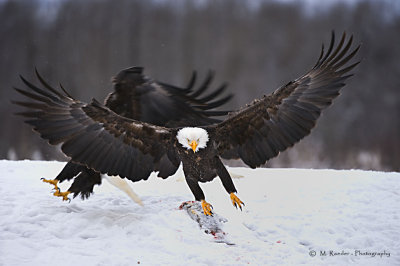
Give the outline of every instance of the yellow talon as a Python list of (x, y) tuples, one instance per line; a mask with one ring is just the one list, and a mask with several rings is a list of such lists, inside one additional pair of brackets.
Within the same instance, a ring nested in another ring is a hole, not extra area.
[(68, 195), (72, 192), (68, 191), (64, 192), (60, 192), (59, 188), (58, 190), (55, 190), (57, 191), (52, 194), (55, 196), (64, 198), (63, 199), (63, 201), (68, 201), (66, 200), (70, 201), (70, 198), (69, 200)]
[(42, 178), (41, 180), (46, 183), (48, 183), (54, 185), (54, 187), (57, 191), (59, 189), (57, 185), (59, 181), (60, 180), (54, 179), (53, 180)]
[(231, 194), (230, 192), (230, 197), (233, 205), (237, 208), (239, 205), (240, 210), (242, 210), (242, 206), (241, 205), (245, 206), (243, 205), (246, 205), (232, 192)]
[(68, 196), (71, 192), (70, 191), (62, 192), (61, 193), (59, 186), (58, 188), (58, 184), (59, 180), (55, 179), (52, 180), (43, 178), (41, 180), (46, 183), (48, 183), (54, 185), (55, 192), (52, 194), (55, 196), (64, 198), (63, 199), (63, 201), (71, 201), (68, 197)]
[(212, 212), (212, 205), (208, 203), (204, 200), (201, 200), (201, 202), (204, 214), (207, 216), (210, 215), (211, 217), (213, 213)]

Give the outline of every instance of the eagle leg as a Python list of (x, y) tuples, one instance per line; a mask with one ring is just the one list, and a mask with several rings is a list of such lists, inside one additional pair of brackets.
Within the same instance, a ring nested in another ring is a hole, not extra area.
[(233, 205), (237, 208), (238, 208), (239, 206), (240, 210), (242, 210), (242, 206), (241, 205), (245, 206), (245, 204), (232, 192), (231, 194), (230, 192), (230, 197)]
[(46, 183), (48, 183), (54, 185), (54, 189), (57, 190), (59, 190), (59, 187), (57, 185), (59, 181), (60, 180), (55, 179), (51, 180), (49, 179), (41, 178), (42, 181)]
[(72, 192), (69, 191), (61, 192), (59, 188), (52, 194), (55, 196), (64, 198), (63, 199), (63, 201), (67, 201), (67, 199), (70, 203), (71, 199), (67, 197), (69, 196), (68, 195)]
[(201, 200), (201, 203), (203, 211), (206, 216), (210, 216), (208, 215), (212, 216), (213, 215), (212, 211), (212, 207), (213, 208), (211, 204), (207, 203), (205, 200)]

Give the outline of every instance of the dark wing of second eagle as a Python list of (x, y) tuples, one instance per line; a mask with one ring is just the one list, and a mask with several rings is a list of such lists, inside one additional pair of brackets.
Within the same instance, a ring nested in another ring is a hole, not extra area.
[(114, 87), (114, 91), (108, 95), (105, 101), (105, 105), (118, 114), (136, 120), (149, 123), (160, 126), (172, 127), (208, 125), (222, 121), (214, 116), (227, 116), (227, 111), (214, 110), (229, 101), (233, 95), (229, 94), (222, 96), (226, 89), (226, 82), (214, 90), (206, 94), (214, 75), (211, 71), (199, 86), (195, 88), (196, 72), (194, 72), (187, 86), (183, 88), (151, 79), (143, 74), (143, 67), (132, 67), (121, 71), (113, 78)]
[(214, 140), (220, 155), (233, 158), (240, 158), (249, 166), (253, 168), (258, 167), (288, 148), (292, 146), (310, 133), (320, 115), (322, 110), (331, 105), (333, 99), (339, 95), (340, 89), (345, 85), (344, 81), (353, 75), (348, 73), (360, 62), (348, 64), (359, 49), (359, 45), (351, 52), (352, 35), (345, 45), (346, 34), (344, 33), (338, 45), (334, 48), (335, 37), (333, 32), (331, 42), (326, 54), (323, 47), (319, 58), (316, 64), (308, 73), (278, 89), (271, 94), (255, 101), (247, 107), (230, 115), (228, 119), (218, 125), (209, 127), (214, 133)]

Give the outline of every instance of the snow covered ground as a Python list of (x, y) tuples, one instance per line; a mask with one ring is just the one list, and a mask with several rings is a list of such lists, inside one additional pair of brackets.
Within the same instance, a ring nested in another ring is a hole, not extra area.
[[(349, 171), (286, 169), (262, 169), (230, 168), (231, 172), (245, 177), (234, 180), (239, 197), (247, 204), (242, 212), (234, 208), (219, 179), (202, 186), (208, 202), (212, 204), (216, 213), (228, 220), (222, 227), (232, 245), (215, 242), (212, 235), (204, 233), (185, 211), (179, 209), (181, 202), (194, 199), (180, 172), (165, 181), (152, 175), (148, 181), (132, 184), (134, 191), (141, 196), (144, 207), (139, 206), (119, 190), (105, 181), (102, 186), (96, 187), (95, 194), (88, 200), (75, 199), (70, 203), (51, 196), (51, 186), (40, 181), (41, 177), (54, 178), (65, 163), (33, 161), (0, 161), (0, 265), (185, 265), (297, 265), (301, 264), (310, 265), (400, 265), (400, 174), (353, 170)], [(65, 189), (69, 186), (63, 183), (61, 187)]]

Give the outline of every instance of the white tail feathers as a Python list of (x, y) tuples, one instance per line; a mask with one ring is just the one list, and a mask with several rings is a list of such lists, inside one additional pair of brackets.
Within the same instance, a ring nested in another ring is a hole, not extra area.
[(134, 192), (125, 179), (123, 179), (118, 176), (106, 176), (106, 178), (110, 184), (111, 184), (118, 188), (127, 194), (133, 201), (142, 206), (143, 206), (143, 204), (139, 196)]

